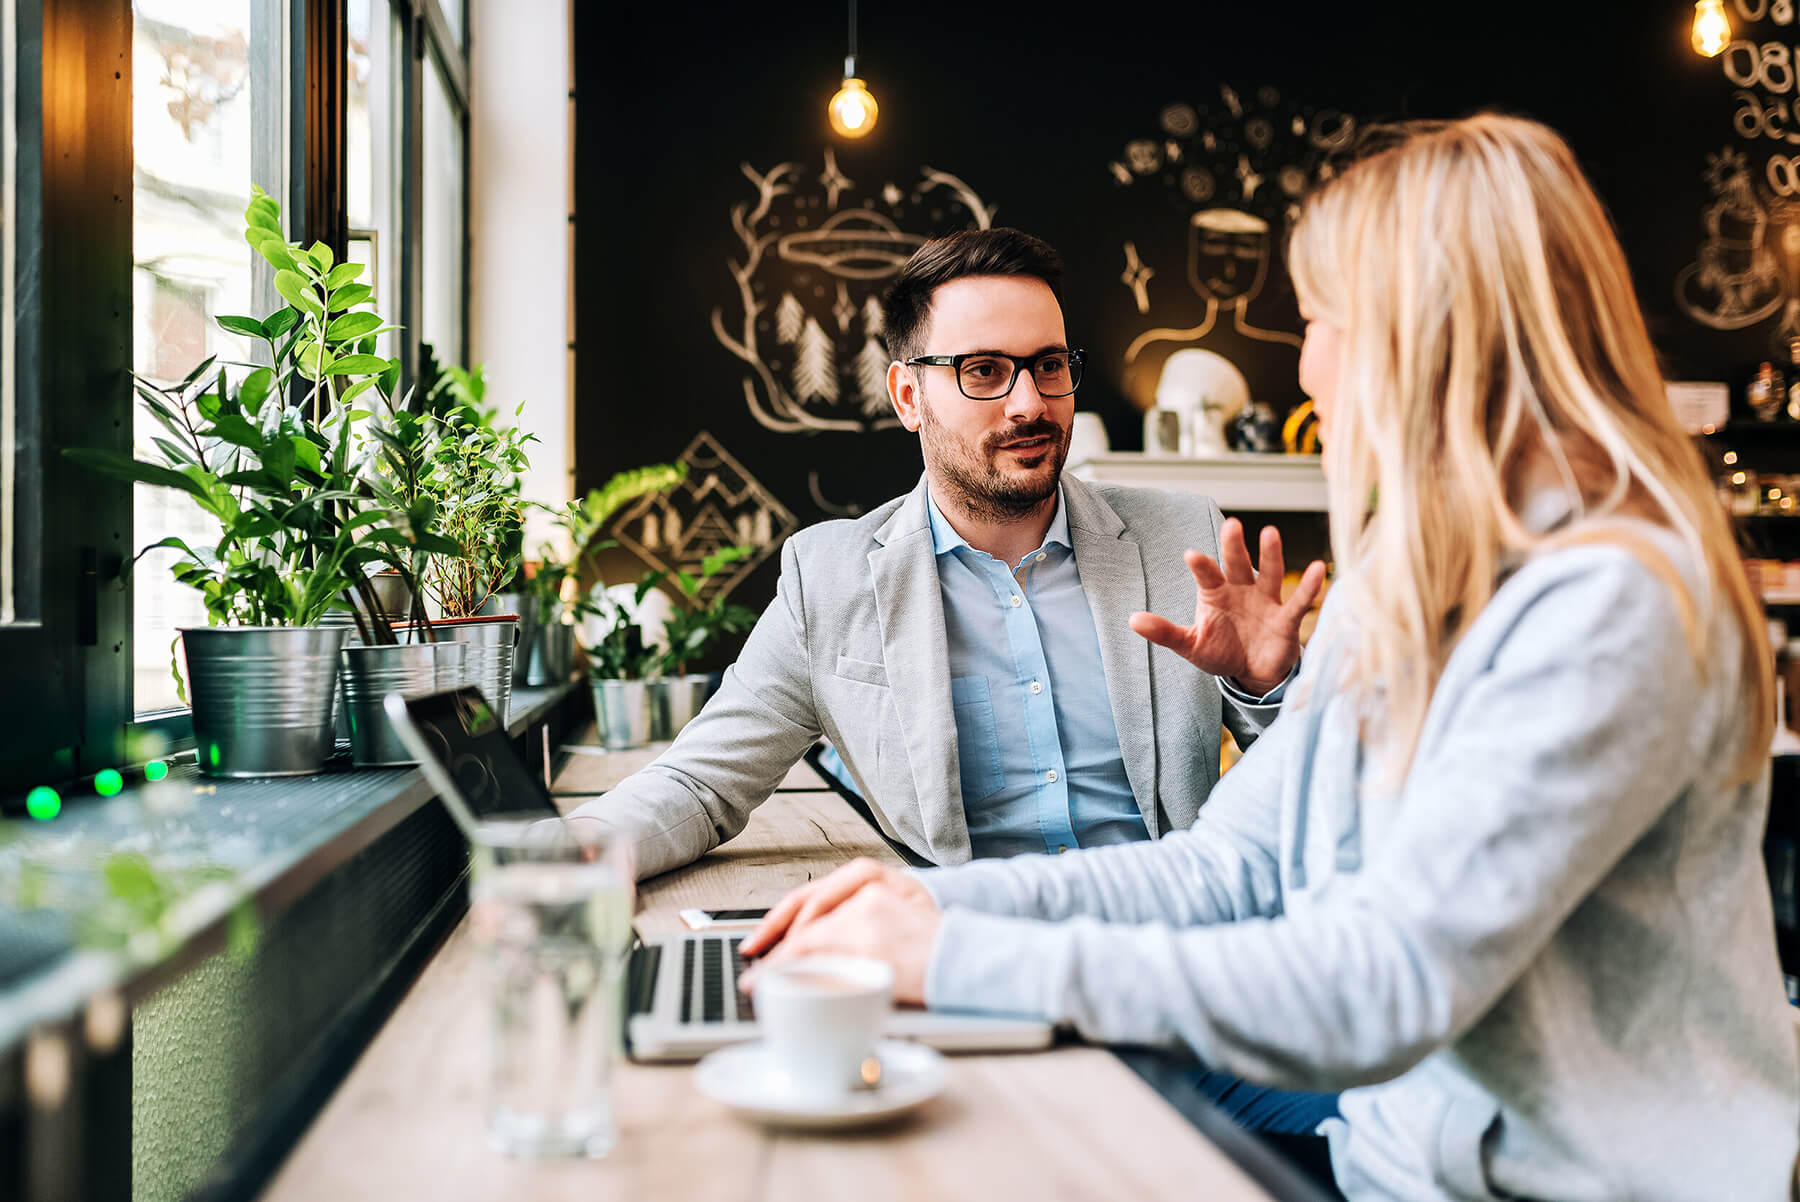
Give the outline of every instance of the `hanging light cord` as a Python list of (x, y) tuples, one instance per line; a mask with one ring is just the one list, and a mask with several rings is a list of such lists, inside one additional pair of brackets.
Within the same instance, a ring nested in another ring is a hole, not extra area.
[(856, 0), (848, 0), (848, 12), (849, 16), (848, 33), (848, 54), (846, 62), (846, 77), (853, 76), (855, 72), (856, 46)]

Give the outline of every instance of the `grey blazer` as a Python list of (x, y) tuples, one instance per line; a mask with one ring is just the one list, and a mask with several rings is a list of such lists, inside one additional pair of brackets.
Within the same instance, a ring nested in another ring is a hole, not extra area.
[[(716, 695), (657, 761), (578, 811), (634, 836), (640, 877), (689, 863), (738, 833), (797, 760), (823, 735), (831, 740), (886, 835), (940, 866), (972, 858), (962, 799), (946, 647), (946, 630), (923, 480), (912, 492), (856, 520), (831, 521), (806, 529), (785, 543), (778, 591)], [(1219, 682), (1137, 636), (1126, 625), (1131, 612), (1147, 608), (1185, 622), (1195, 605), (1195, 584), (1181, 557), (1188, 547), (1216, 556), (1220, 512), (1208, 497), (1087, 484), (1065, 476), (1064, 495), (1076, 563), (1091, 609), (1128, 779), (1152, 838), (1190, 825), (1218, 775), (1220, 722), (1246, 747), (1278, 710), (1220, 690)]]

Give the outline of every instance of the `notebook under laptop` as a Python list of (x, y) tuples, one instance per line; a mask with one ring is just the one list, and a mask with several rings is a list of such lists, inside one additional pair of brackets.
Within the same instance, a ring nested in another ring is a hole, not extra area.
[[(735, 987), (742, 960), (736, 950), (749, 931), (741, 929), (676, 935), (634, 948), (628, 971), (627, 1044), (634, 1059), (661, 1061), (691, 1060), (717, 1048), (758, 1037), (752, 1001)], [(518, 756), (496, 714), (474, 686), (409, 697), (391, 692), (383, 704), (399, 735), (460, 827), (471, 834), (483, 821), (553, 817), (558, 813), (546, 789)], [(918, 1040), (945, 1051), (984, 1051), (1041, 1048), (1052, 1042), (1054, 1030), (1043, 1020), (901, 1009), (890, 1014), (887, 1036)]]

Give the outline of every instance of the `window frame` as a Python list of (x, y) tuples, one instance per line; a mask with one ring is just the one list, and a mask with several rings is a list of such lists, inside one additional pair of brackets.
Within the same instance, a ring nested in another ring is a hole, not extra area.
[[(0, 628), (0, 769), (10, 772), (6, 795), (40, 783), (64, 783), (125, 762), (135, 735), (154, 732), (171, 748), (191, 745), (191, 717), (186, 709), (136, 713), (133, 707), (133, 588), (121, 575), (134, 554), (131, 485), (83, 470), (60, 453), (73, 445), (130, 451), (132, 405), (132, 20), (129, 0), (15, 0), (17, 17), (15, 328), (16, 432), (15, 587), (19, 620)], [(324, 241), (341, 257), (348, 242), (346, 161), (347, 17), (345, 0), (256, 0), (286, 17), (288, 109), (284, 202), (294, 238)], [(428, 53), (448, 83), (463, 130), (462, 280), (463, 344), (454, 351), (466, 357), (468, 298), (468, 59), (435, 0), (384, 0), (403, 28), (400, 314), (403, 376), (417, 379), (422, 193), (422, 73)], [(253, 171), (270, 162), (257, 150)]]

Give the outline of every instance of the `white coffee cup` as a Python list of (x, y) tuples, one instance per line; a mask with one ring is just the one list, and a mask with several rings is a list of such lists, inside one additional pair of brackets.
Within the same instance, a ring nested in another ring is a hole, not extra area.
[(885, 962), (865, 957), (834, 956), (807, 956), (758, 970), (754, 1000), (758, 1020), (771, 1060), (783, 1072), (788, 1087), (797, 1098), (825, 1100), (846, 1095), (861, 1082), (870, 1082), (868, 1062), (891, 1005), (894, 972)]

